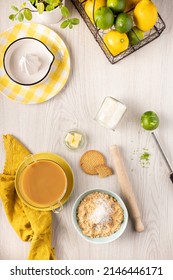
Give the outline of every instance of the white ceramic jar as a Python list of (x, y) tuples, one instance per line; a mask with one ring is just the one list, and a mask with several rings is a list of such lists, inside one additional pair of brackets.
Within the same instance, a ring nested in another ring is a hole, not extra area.
[(107, 128), (114, 130), (116, 129), (116, 127), (122, 118), (125, 113), (127, 108), (126, 107), (124, 104), (112, 97), (109, 96), (105, 98), (100, 108), (95, 117), (95, 120), (101, 125)]
[[(62, 19), (62, 15), (59, 7), (55, 8), (54, 10), (50, 11), (45, 11), (41, 14), (37, 13), (39, 12), (34, 12), (33, 15), (36, 20), (38, 23), (49, 24), (53, 24), (57, 23)], [(38, 10), (33, 6), (29, 0), (27, 2), (28, 9), (29, 7), (32, 10), (36, 10), (34, 11)], [(63, 5), (65, 5), (65, 0), (63, 0)]]

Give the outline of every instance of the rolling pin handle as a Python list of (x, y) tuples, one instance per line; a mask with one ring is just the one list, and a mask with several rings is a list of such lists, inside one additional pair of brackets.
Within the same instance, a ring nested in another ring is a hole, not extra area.
[(139, 218), (134, 219), (134, 226), (136, 231), (139, 232), (139, 233), (144, 231), (144, 226), (141, 220), (141, 217), (137, 217)]

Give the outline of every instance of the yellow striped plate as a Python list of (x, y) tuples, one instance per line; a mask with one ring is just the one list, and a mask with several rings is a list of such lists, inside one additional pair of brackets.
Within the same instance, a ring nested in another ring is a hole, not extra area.
[[(65, 85), (68, 79), (70, 71), (70, 58), (68, 50), (65, 44), (58, 34), (53, 31), (46, 26), (34, 23), (19, 23), (4, 32), (0, 34), (0, 46), (1, 50), (0, 63), (0, 92), (9, 98), (15, 101), (25, 104), (34, 104), (43, 102), (48, 100), (58, 94)], [(37, 85), (29, 86), (23, 86), (13, 82), (7, 75), (3, 67), (3, 55), (7, 47), (15, 40), (24, 37), (32, 37), (37, 39), (43, 42), (55, 56), (55, 60), (51, 68), (51, 72), (47, 78), (44, 82)]]

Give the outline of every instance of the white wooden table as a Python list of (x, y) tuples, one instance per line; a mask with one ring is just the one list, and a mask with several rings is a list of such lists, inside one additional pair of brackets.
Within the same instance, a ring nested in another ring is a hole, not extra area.
[[(5, 156), (1, 135), (9, 133), (21, 140), (33, 153), (40, 152), (52, 152), (63, 156), (73, 168), (75, 175), (75, 185), (73, 194), (64, 207), (64, 211), (58, 216), (53, 216), (53, 246), (56, 246), (57, 259), (173, 259), (173, 186), (170, 180), (168, 171), (150, 134), (140, 128), (140, 117), (143, 112), (150, 110), (157, 112), (160, 118), (160, 126), (157, 133), (173, 165), (173, 84), (172, 80), (173, 54), (173, 3), (169, 0), (155, 0), (159, 11), (166, 23), (167, 28), (159, 38), (115, 65), (110, 64), (81, 18), (81, 24), (72, 30), (61, 30), (57, 24), (51, 27), (62, 36), (70, 51), (72, 67), (71, 75), (67, 85), (60, 94), (49, 101), (38, 105), (24, 105), (15, 103), (0, 94), (0, 169), (2, 173)], [(121, 146), (128, 171), (138, 202), (145, 227), (145, 231), (141, 234), (134, 232), (130, 218), (125, 233), (117, 240), (112, 243), (99, 246), (88, 243), (80, 237), (73, 227), (71, 216), (72, 205), (79, 194), (88, 189), (98, 187), (111, 190), (120, 195), (120, 190), (117, 180), (116, 174), (104, 179), (84, 174), (79, 167), (79, 160), (82, 152), (74, 153), (66, 150), (62, 141), (63, 132), (74, 127), (82, 128), (88, 136), (88, 144), (87, 149), (97, 149), (104, 153), (107, 159), (108, 165), (112, 166), (109, 148), (113, 143)], [(30, 244), (22, 242), (9, 224), (6, 217), (1, 202), (0, 204), (0, 259), (26, 259)], [(113, 132), (99, 126), (93, 119), (103, 99), (108, 95), (118, 99), (127, 105), (128, 110), (117, 130)], [(10, 4), (19, 3), (23, 1), (1, 0), (0, 5), (1, 16), (0, 21), (0, 32), (15, 24), (8, 19), (10, 11)], [(143, 151), (146, 147), (151, 155), (149, 168), (142, 168), (138, 158)], [(71, 3), (68, 3), (73, 15), (78, 16), (77, 12)]]

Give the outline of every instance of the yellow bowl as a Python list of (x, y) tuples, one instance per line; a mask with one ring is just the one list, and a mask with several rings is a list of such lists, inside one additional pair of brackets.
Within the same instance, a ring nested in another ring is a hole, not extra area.
[(56, 204), (52, 207), (40, 207), (33, 205), (27, 201), (26, 200), (22, 194), (20, 190), (20, 186), (19, 183), (20, 177), (23, 171), (26, 167), (28, 165), (33, 162), (33, 158), (34, 156), (34, 160), (47, 160), (52, 161), (61, 166), (64, 171), (66, 175), (67, 179), (67, 190), (64, 196), (61, 200), (61, 204), (65, 204), (71, 195), (74, 185), (74, 177), (73, 172), (71, 168), (67, 162), (61, 157), (58, 155), (50, 153), (39, 153), (37, 154), (31, 155), (24, 160), (19, 167), (16, 173), (15, 181), (15, 185), (16, 191), (21, 201), (29, 207), (36, 210), (47, 211), (59, 208), (61, 206), (59, 203)]

